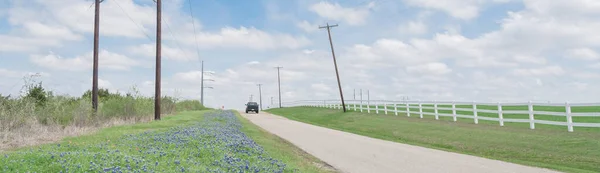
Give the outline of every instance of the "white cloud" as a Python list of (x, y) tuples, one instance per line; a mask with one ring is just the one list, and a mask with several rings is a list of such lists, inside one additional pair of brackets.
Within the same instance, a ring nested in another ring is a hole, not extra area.
[(98, 87), (101, 88), (106, 88), (108, 89), (113, 87), (112, 83), (110, 81), (101, 79), (98, 79)]
[(433, 0), (404, 0), (405, 3), (409, 5), (421, 7), (429, 9), (434, 9), (443, 11), (456, 18), (463, 19), (471, 19), (477, 17), (480, 10), (480, 7), (483, 1), (479, 0), (447, 0), (443, 1)]
[(545, 66), (547, 67), (537, 68), (532, 68), (526, 69), (520, 68), (522, 69), (517, 69), (513, 70), (513, 74), (523, 76), (540, 76), (551, 75), (555, 76), (562, 75), (566, 72), (559, 66)]
[[(219, 33), (202, 32), (198, 33), (198, 46), (201, 48), (246, 48), (258, 50), (287, 49), (297, 49), (311, 44), (310, 40), (304, 37), (296, 37), (286, 34), (274, 34), (259, 30), (253, 27), (241, 27), (238, 29), (230, 27), (226, 27), (221, 29)], [(178, 39), (188, 45), (196, 46), (195, 38), (190, 34)]]
[[(201, 73), (201, 71), (190, 71), (186, 72), (182, 72), (176, 73), (173, 77), (175, 80), (183, 82), (191, 83), (200, 84), (201, 78), (202, 78)], [(213, 80), (215, 79), (214, 76), (206, 71), (205, 70), (204, 79), (206, 84), (208, 82), (205, 80)]]
[(13, 78), (18, 77), (22, 77), (21, 75), (24, 73), (20, 72), (10, 70), (1, 68), (0, 68), (0, 76), (3, 77), (9, 77)]
[(22, 37), (7, 35), (0, 35), (0, 48), (0, 52), (22, 52), (35, 51), (39, 49), (41, 47), (58, 47), (62, 46), (60, 40), (46, 39), (42, 39), (27, 37)]
[(316, 51), (314, 50), (303, 50), (302, 52), (305, 54), (312, 54)]
[(427, 25), (420, 21), (417, 22), (413, 21), (408, 22), (408, 23), (401, 25), (399, 30), (401, 33), (405, 33), (418, 35), (427, 33), (428, 30)]
[(69, 40), (81, 40), (82, 36), (74, 33), (66, 27), (62, 26), (51, 26), (37, 22), (32, 22), (28, 23), (24, 23), (23, 25), (26, 30), (33, 36), (50, 39)]
[(593, 79), (600, 79), (600, 74), (592, 72), (589, 72), (582, 71), (578, 72), (572, 73), (572, 76), (577, 78), (586, 80)]
[(314, 90), (318, 92), (328, 92), (332, 91), (332, 88), (329, 86), (325, 84), (321, 83), (316, 83), (314, 84), (310, 84), (312, 85), (310, 87)]
[[(92, 68), (93, 62), (93, 53), (91, 52), (84, 55), (71, 58), (65, 58), (50, 51), (50, 54), (46, 55), (33, 55), (30, 57), (30, 61), (39, 66), (57, 70), (72, 71), (79, 71), (88, 70)], [(103, 68), (115, 70), (130, 70), (133, 66), (138, 66), (141, 64), (139, 62), (126, 56), (104, 50), (99, 51), (99, 68)]]
[(48, 73), (44, 72), (32, 72), (16, 71), (8, 69), (0, 68), (0, 77), (19, 78), (27, 76), (34, 76), (47, 77), (52, 76)]
[(545, 58), (537, 56), (518, 55), (515, 55), (514, 58), (515, 61), (518, 62), (522, 63), (539, 64), (546, 64), (547, 62), (547, 60)]
[(366, 20), (369, 14), (369, 8), (372, 8), (374, 4), (370, 4), (365, 8), (347, 8), (343, 7), (337, 3), (333, 4), (325, 1), (321, 1), (310, 6), (309, 10), (317, 14), (322, 17), (330, 20), (343, 21), (351, 25), (362, 25), (366, 23)]
[(312, 24), (305, 20), (304, 20), (300, 22), (298, 22), (297, 21), (296, 26), (301, 29), (305, 31), (306, 32), (311, 33), (317, 31), (319, 26), (317, 25)]
[[(169, 60), (172, 60), (185, 62), (194, 60), (198, 57), (195, 51), (192, 51), (188, 49), (179, 48), (168, 46), (162, 43), (161, 48), (161, 57), (163, 57)], [(141, 55), (147, 57), (155, 57), (156, 55), (156, 45), (154, 44), (144, 44), (136, 46), (130, 47), (130, 51), (135, 54)]]
[(600, 59), (600, 55), (598, 53), (591, 49), (587, 48), (580, 48), (576, 49), (571, 49), (567, 51), (565, 56), (568, 58), (586, 60), (590, 61), (593, 60), (598, 60)]
[(407, 72), (415, 74), (428, 75), (443, 75), (449, 73), (453, 71), (446, 65), (447, 64), (436, 62), (432, 63), (428, 63), (423, 65), (414, 66), (411, 66), (406, 68)]
[[(105, 1), (101, 3), (100, 24), (100, 34), (107, 36), (119, 36), (139, 38), (145, 38), (144, 32), (151, 33), (150, 27), (155, 26), (155, 19), (147, 16), (155, 16), (155, 11), (152, 6), (140, 5), (133, 2), (133, 0), (122, 0), (120, 1)], [(21, 8), (16, 9), (11, 13), (10, 22), (17, 24), (24, 23), (30, 21), (40, 21), (39, 15), (44, 15), (49, 16), (52, 22), (58, 23), (66, 26), (78, 32), (93, 33), (93, 29), (94, 7), (90, 8), (91, 2), (82, 0), (65, 0), (63, 1), (36, 1), (45, 11), (39, 11), (38, 9), (26, 8), (27, 3), (16, 5)], [(127, 15), (129, 15), (136, 23), (132, 22)]]

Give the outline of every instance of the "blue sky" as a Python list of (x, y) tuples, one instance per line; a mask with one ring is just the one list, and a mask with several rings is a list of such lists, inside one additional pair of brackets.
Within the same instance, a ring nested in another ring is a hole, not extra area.
[[(398, 100), (405, 96), (421, 100), (441, 100), (510, 102), (541, 101), (566, 102), (594, 102), (600, 92), (593, 89), (600, 77), (600, 36), (594, 32), (600, 30), (600, 2), (580, 0), (449, 0), (445, 1), (425, 0), (335, 0), (243, 1), (192, 0), (193, 20), (190, 14), (190, 3), (186, 0), (163, 0), (163, 93), (187, 99), (199, 99), (199, 59), (204, 60), (206, 70), (216, 72), (208, 77), (216, 80), (205, 84), (216, 88), (205, 91), (205, 100), (209, 106), (243, 107), (250, 94), (258, 95), (256, 84), (263, 83), (263, 105), (270, 106), (270, 97), (277, 98), (276, 71), (273, 67), (282, 65), (282, 96), (284, 101), (311, 99), (336, 99), (338, 91), (326, 31), (317, 27), (327, 23), (340, 25), (331, 30), (346, 98), (352, 98), (353, 89), (369, 89), (374, 99)], [(91, 0), (42, 1), (0, 0), (0, 94), (18, 94), (24, 76), (31, 73), (41, 73), (36, 79), (52, 90), (59, 94), (79, 95), (91, 87), (91, 65), (93, 8)], [(155, 6), (151, 0), (107, 0), (101, 4), (100, 72), (101, 86), (114, 91), (127, 92), (134, 85), (145, 95), (153, 95), (154, 68)], [(196, 36), (191, 21), (196, 23)]]

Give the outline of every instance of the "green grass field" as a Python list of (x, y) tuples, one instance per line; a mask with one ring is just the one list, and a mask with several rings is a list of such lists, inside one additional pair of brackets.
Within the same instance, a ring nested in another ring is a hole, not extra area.
[(324, 163), (309, 155), (285, 141), (265, 131), (254, 125), (236, 113), (228, 118), (217, 115), (206, 116), (220, 110), (207, 111), (184, 112), (173, 116), (163, 117), (162, 121), (156, 121), (131, 125), (119, 126), (103, 129), (93, 134), (76, 137), (65, 138), (58, 143), (22, 148), (1, 153), (0, 162), (0, 171), (5, 172), (96, 172), (117, 171), (131, 172), (131, 170), (155, 170), (159, 172), (189, 171), (193, 172), (204, 171), (226, 171), (232, 168), (242, 168), (250, 166), (250, 170), (275, 170), (285, 167), (284, 172), (334, 172), (326, 167)]
[[(498, 113), (480, 112), (485, 110), (496, 111), (498, 110), (497, 105), (484, 105), (478, 104), (477, 107), (479, 117), (499, 118)], [(566, 116), (562, 116), (539, 114), (534, 114), (534, 120), (542, 120), (558, 122), (567, 122)], [(533, 106), (534, 111), (554, 112), (558, 113), (565, 114), (566, 110), (565, 106)], [(571, 109), (572, 113), (588, 113), (595, 112), (600, 113), (600, 106), (572, 106)], [(600, 116), (596, 117), (583, 117), (573, 116), (572, 119), (573, 123), (600, 123)], [(503, 113), (503, 119), (518, 119), (529, 120), (529, 114), (525, 113), (521, 114)], [(535, 128), (548, 129), (560, 129), (567, 130), (567, 126), (545, 124), (535, 123)], [(528, 111), (528, 106), (502, 106), (502, 111)], [(386, 106), (388, 110), (388, 114), (394, 114), (394, 109), (392, 104), (385, 105), (383, 104), (378, 104), (377, 107), (380, 109), (379, 114), (384, 114), (384, 106)], [(507, 125), (517, 126), (525, 128), (529, 128), (529, 122), (503, 122)], [(600, 128), (596, 127), (574, 127), (575, 131), (600, 131)], [(422, 104), (423, 109), (421, 110), (425, 113), (434, 113), (433, 104)], [(411, 116), (419, 116), (419, 114), (413, 112), (419, 112), (418, 105), (419, 104), (410, 104)], [(464, 110), (457, 110), (455, 114), (460, 115), (474, 116), (473, 110), (466, 111)], [(457, 104), (455, 107), (459, 109), (473, 109), (472, 105)], [(457, 121), (474, 123), (473, 118), (467, 118), (457, 117)], [(488, 124), (499, 124), (499, 122), (479, 119), (479, 123)], [(439, 116), (439, 120), (453, 121), (453, 117), (449, 116)], [(406, 111), (405, 104), (398, 104), (397, 107), (398, 111)], [(452, 110), (438, 110), (438, 114), (452, 114)], [(437, 108), (452, 108), (452, 106), (448, 104), (440, 104)], [(371, 103), (371, 113), (376, 114), (374, 103)], [(424, 114), (422, 117), (434, 119), (434, 115), (430, 115)], [(349, 104), (351, 112), (354, 110), (354, 104)], [(363, 105), (363, 112), (367, 112), (366, 105)], [(360, 106), (356, 105), (358, 111)], [(406, 114), (402, 113), (398, 113), (405, 116)]]
[(528, 129), (528, 123), (524, 126), (519, 123), (510, 123), (501, 128), (496, 122), (475, 124), (471, 120), (454, 122), (442, 119), (436, 120), (431, 117), (425, 117), (421, 119), (416, 116), (407, 117), (406, 115), (396, 116), (392, 114), (384, 115), (381, 111), (379, 115), (355, 112), (342, 113), (342, 110), (310, 107), (293, 107), (287, 108), (266, 110), (268, 112), (294, 120), (366, 136), (392, 141), (478, 156), (521, 164), (547, 168), (568, 172), (600, 172), (600, 133), (596, 131), (588, 131), (582, 130), (574, 132), (567, 132), (566, 127), (556, 128), (538, 128), (534, 130)]

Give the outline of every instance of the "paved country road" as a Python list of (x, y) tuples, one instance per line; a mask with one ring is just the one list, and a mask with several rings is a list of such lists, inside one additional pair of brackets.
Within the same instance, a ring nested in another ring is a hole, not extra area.
[(454, 153), (438, 150), (381, 140), (308, 124), (287, 119), (283, 117), (261, 112), (260, 114), (246, 114), (242, 112), (242, 116), (248, 119), (255, 124), (272, 133), (292, 143), (308, 153), (331, 165), (342, 172), (355, 173), (419, 172), (428, 173), (436, 172), (459, 173), (473, 172), (474, 173), (530, 173), (557, 172), (551, 170), (526, 166), (467, 155)]

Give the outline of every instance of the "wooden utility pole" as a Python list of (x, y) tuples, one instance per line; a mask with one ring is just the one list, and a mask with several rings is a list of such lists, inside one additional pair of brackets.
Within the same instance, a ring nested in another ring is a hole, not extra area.
[(257, 84), (257, 85), (259, 88), (259, 102), (260, 110), (262, 111), (263, 110), (262, 107), (262, 89), (261, 88), (262, 84)]
[(99, 18), (101, 0), (95, 0), (95, 11), (94, 28), (93, 59), (93, 69), (92, 100), (92, 106), (94, 113), (97, 113), (98, 105), (98, 58), (99, 36), (99, 24), (100, 16)]
[(278, 80), (278, 85), (279, 101), (279, 108), (282, 108), (281, 99), (281, 94), (280, 79), (280, 69), (284, 67), (279, 66), (274, 68), (277, 68)]
[(157, 5), (157, 15), (156, 36), (156, 65), (155, 84), (155, 120), (160, 120), (161, 118), (161, 0), (155, 0), (155, 1)]
[(328, 33), (331, 49), (334, 63), (336, 74), (338, 84), (341, 100), (343, 111), (346, 112), (346, 109), (344, 100), (343, 93), (339, 76), (339, 74), (336, 59), (333, 45), (330, 31), (332, 27), (336, 27), (339, 25), (329, 25), (328, 22), (326, 26), (319, 26), (319, 29), (323, 29), (326, 28)]

